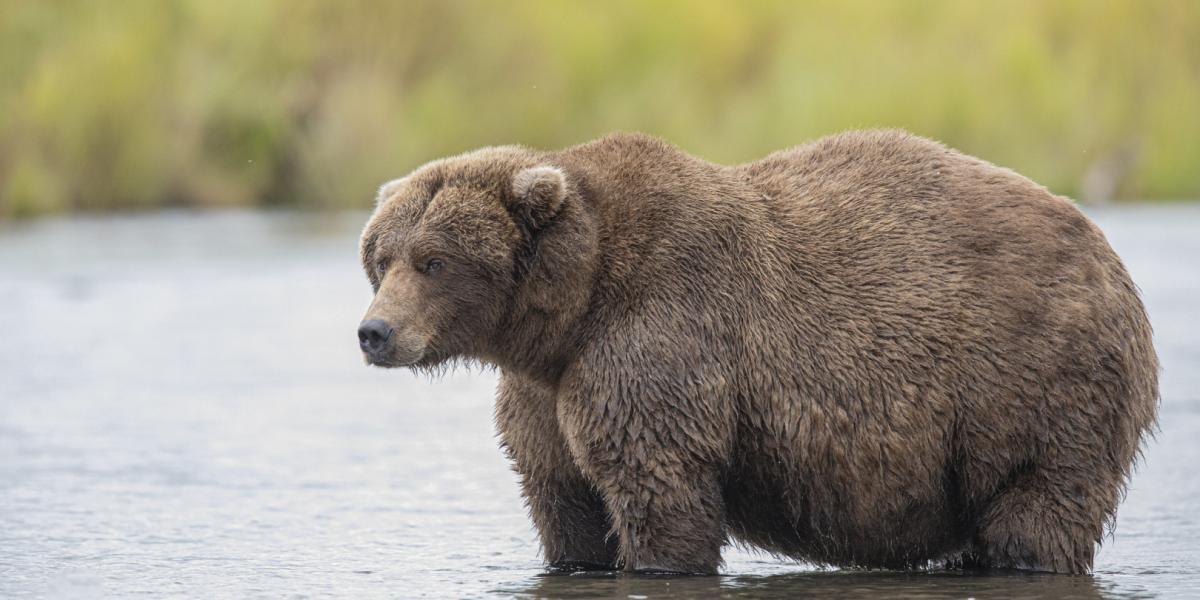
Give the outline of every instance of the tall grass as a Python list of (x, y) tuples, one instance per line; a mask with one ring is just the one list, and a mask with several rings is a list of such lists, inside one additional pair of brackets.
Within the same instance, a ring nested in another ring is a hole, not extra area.
[(640, 2), (480, 1), (126, 0), (120, 2), (0, 0), (0, 218), (64, 211), (174, 206), (277, 205), (323, 207), (366, 206), (376, 185), (435, 157), (490, 144), (516, 143), (555, 148), (621, 129), (653, 132), (711, 160), (736, 163), (840, 129), (883, 126), (907, 128), (1025, 173), (1062, 194), (1162, 199), (1200, 196), (1200, 2), (1164, 1), (950, 1), (726, 2), (695, 0)]

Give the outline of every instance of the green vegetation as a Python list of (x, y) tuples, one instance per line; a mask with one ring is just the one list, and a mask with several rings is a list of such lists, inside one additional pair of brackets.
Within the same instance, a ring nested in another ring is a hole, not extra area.
[(62, 211), (175, 206), (282, 205), (312, 207), (367, 206), (378, 184), (433, 158), (485, 145), (514, 143), (557, 148), (617, 130), (644, 130), (718, 162), (738, 162), (839, 130), (881, 126), (906, 128), (1020, 171), (1064, 194), (1163, 200), (1200, 196), (1200, 2), (1166, 1), (845, 2), (723, 2), (702, 0), (594, 2), (431, 1), (403, 2), (272, 0), (124, 0), (120, 2), (0, 0), (0, 219)]

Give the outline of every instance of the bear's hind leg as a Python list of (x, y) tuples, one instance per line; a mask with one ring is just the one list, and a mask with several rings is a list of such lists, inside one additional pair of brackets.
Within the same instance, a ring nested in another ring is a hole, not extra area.
[(1042, 468), (1033, 468), (1019, 474), (1009, 486), (998, 493), (985, 508), (977, 539), (978, 565), (989, 568), (1012, 569), (1078, 574), (1090, 571), (1096, 546), (1101, 540), (1107, 518), (1115, 507), (1120, 487), (1120, 482), (1109, 482), (1103, 474), (1096, 473), (1088, 474), (1079, 469), (1053, 471)]

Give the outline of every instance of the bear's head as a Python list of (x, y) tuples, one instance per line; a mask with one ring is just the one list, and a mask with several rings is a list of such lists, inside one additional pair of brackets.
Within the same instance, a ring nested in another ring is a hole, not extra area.
[(564, 169), (545, 162), (536, 152), (517, 147), (486, 149), (425, 165), (409, 175), (381, 186), (376, 208), (363, 233), (360, 249), (362, 264), (376, 294), (358, 330), (360, 345), (367, 363), (383, 367), (431, 368), (457, 358), (475, 359), (502, 366), (513, 362), (537, 364), (537, 356), (553, 350), (553, 338), (582, 307), (594, 237), (584, 218), (581, 199)]

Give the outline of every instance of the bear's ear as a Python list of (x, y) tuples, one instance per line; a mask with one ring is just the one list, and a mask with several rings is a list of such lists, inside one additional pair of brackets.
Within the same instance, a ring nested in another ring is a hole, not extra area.
[(522, 225), (536, 231), (548, 224), (560, 210), (566, 194), (566, 176), (561, 169), (551, 166), (538, 166), (524, 169), (515, 175), (512, 182), (513, 199), (510, 209), (515, 215), (525, 221)]
[(408, 176), (389, 181), (380, 186), (376, 195), (376, 206), (380, 206), (396, 192), (396, 191), (407, 182)]

